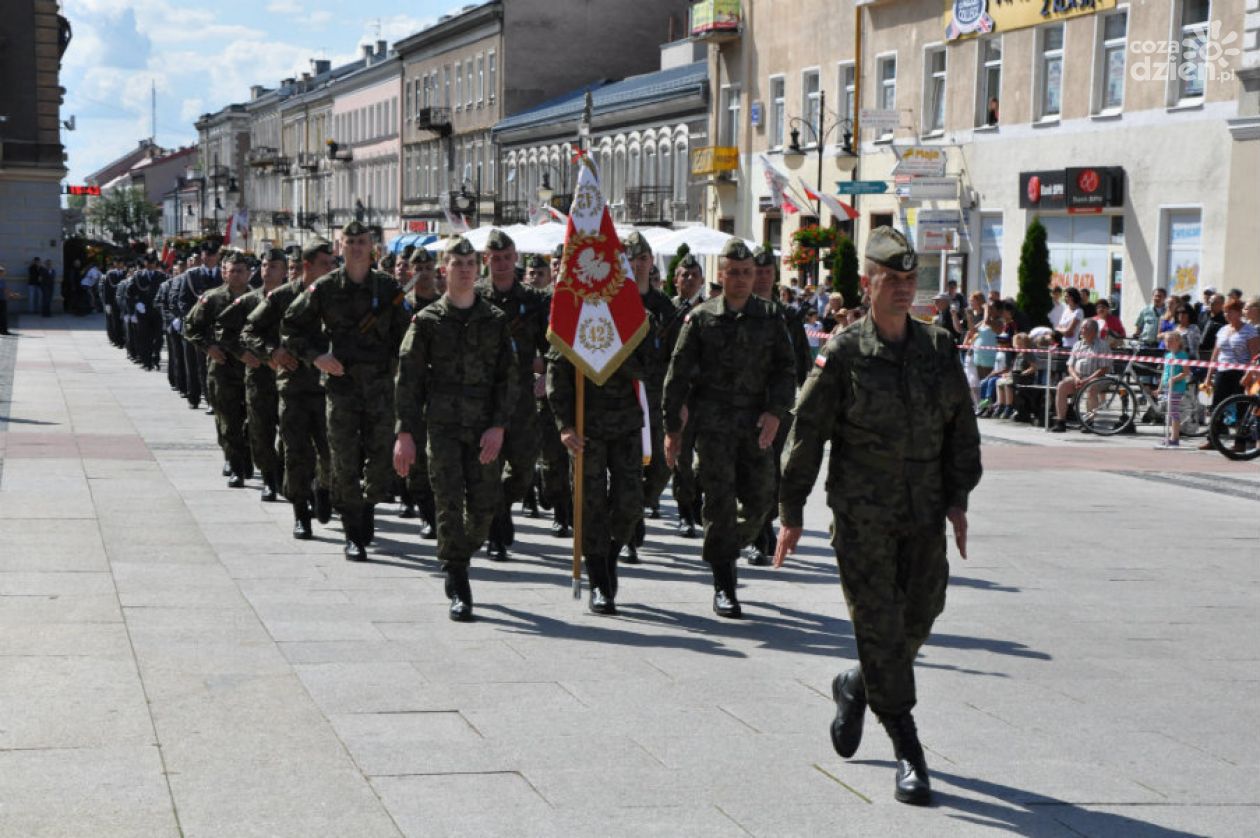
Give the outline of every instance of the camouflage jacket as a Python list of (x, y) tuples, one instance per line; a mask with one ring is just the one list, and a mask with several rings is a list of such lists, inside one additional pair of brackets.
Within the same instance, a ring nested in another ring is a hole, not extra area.
[(727, 432), (752, 429), (763, 411), (784, 418), (791, 407), (794, 394), (792, 347), (782, 319), (760, 298), (750, 297), (741, 312), (729, 311), (723, 296), (714, 297), (695, 307), (687, 314), (665, 379), (663, 413), (665, 431), (678, 433), (682, 428), (681, 407), (689, 405), (690, 421), (697, 423), (698, 432)]
[(641, 357), (644, 363), (643, 376), (650, 404), (659, 406), (672, 351), (681, 327), (682, 319), (677, 308), (666, 295), (651, 287), (641, 298), (649, 319), (649, 333), (643, 338)]
[(223, 342), (218, 323), (219, 315), (229, 307), (234, 300), (249, 292), (243, 291), (234, 296), (227, 285), (223, 284), (204, 293), (188, 313), (183, 324), (183, 337), (203, 353), (212, 346), (219, 345), (227, 354), (227, 360), (222, 364), (211, 359), (208, 362), (212, 370), (221, 367), (242, 373), (245, 367)]
[(788, 308), (777, 302), (770, 303), (782, 316), (791, 341), (794, 361), (795, 379), (797, 386), (803, 385), (809, 373), (812, 363), (812, 353), (802, 318), (799, 313)]
[[(251, 307), (241, 331), (241, 345), (251, 351), (262, 360), (267, 360), (276, 349), (281, 348), (281, 321), (290, 305), (303, 291), (301, 282), (286, 282), (262, 297), (258, 305)], [(322, 390), (318, 371), (308, 363), (299, 360), (298, 368), (291, 372), (283, 369), (277, 370), (277, 386), (281, 392), (318, 392)], [(327, 348), (327, 342), (316, 339), (315, 347), (321, 355)]]
[(514, 353), (507, 317), (479, 296), (469, 310), (457, 310), (445, 295), (412, 317), (401, 345), (395, 383), (396, 431), (418, 437), (426, 423), (430, 428), (444, 426), (476, 431), (507, 426), (518, 397), (519, 378), (515, 370)]
[(477, 283), (477, 294), (499, 310), (507, 317), (511, 337), (515, 344), (519, 375), (523, 386), (532, 387), (534, 359), (545, 355), (549, 348), (546, 336), (550, 309), (550, 296), (523, 284), (518, 279), (506, 293), (496, 290), (488, 278)]
[(289, 306), (281, 321), (281, 339), (284, 346), (298, 358), (309, 363), (328, 350), (345, 368), (365, 364), (391, 367), (397, 360), (398, 347), (407, 328), (408, 320), (393, 278), (379, 271), (370, 271), (363, 283), (350, 281), (344, 269), (339, 268), (312, 282)]
[[(609, 379), (601, 386), (588, 379), (584, 385), (584, 435), (604, 439), (639, 433), (642, 429), (644, 417), (635, 386), (644, 374), (646, 353), (640, 350), (644, 344), (640, 343), (640, 349), (626, 358)], [(553, 348), (547, 355), (546, 396), (558, 430), (576, 426), (575, 368), (571, 362)]]
[(923, 524), (940, 523), (948, 506), (966, 509), (968, 496), (981, 477), (980, 440), (968, 385), (956, 350), (947, 332), (908, 318), (908, 334), (902, 347), (891, 347), (879, 338), (869, 315), (830, 339), (819, 355), (795, 406), (795, 419), (786, 445), (780, 497), (783, 524), (801, 526), (802, 510), (819, 470), (825, 446), (830, 443), (830, 460), (826, 485), (829, 505), (837, 512)]

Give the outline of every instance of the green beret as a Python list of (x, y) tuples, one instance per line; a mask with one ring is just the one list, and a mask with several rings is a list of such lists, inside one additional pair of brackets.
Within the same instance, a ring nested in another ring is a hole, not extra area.
[(752, 259), (753, 255), (743, 240), (737, 237), (733, 237), (726, 243), (719, 255), (729, 260), (740, 261)]
[(284, 250), (279, 248), (268, 248), (263, 253), (261, 261), (267, 263), (274, 261), (287, 261), (288, 256)]
[(413, 265), (427, 265), (432, 263), (435, 257), (434, 253), (423, 247), (418, 247), (413, 250), (408, 260)]
[(564, 244), (560, 244), (555, 247), (552, 253), (552, 259), (562, 259), (564, 252)]
[(917, 256), (913, 247), (903, 234), (890, 226), (880, 226), (871, 231), (866, 244), (865, 258), (898, 272), (908, 272), (917, 268)]
[(340, 234), (344, 237), (370, 234), (370, 229), (361, 222), (357, 220), (352, 220), (343, 226)]
[(652, 255), (652, 248), (644, 236), (637, 230), (632, 232), (623, 239), (623, 247), (627, 258), (634, 259), (645, 254)]
[(493, 229), (488, 237), (486, 244), (486, 249), (492, 251), (500, 251), (509, 249), (515, 247), (514, 241), (505, 233), (498, 229)]
[(303, 248), (301, 252), (301, 257), (303, 261), (313, 261), (320, 252), (325, 253), (329, 255), (333, 255), (333, 247), (331, 243), (325, 240), (315, 240)]
[(395, 254), (390, 253), (385, 255), (379, 262), (380, 269), (388, 272), (393, 270), (396, 260)]
[(761, 267), (774, 266), (776, 261), (773, 250), (764, 246), (760, 246), (755, 249), (753, 256), (754, 262), (756, 266)]
[(444, 255), (472, 255), (476, 252), (471, 243), (464, 237), (460, 235), (454, 235), (449, 237), (444, 243), (442, 251)]
[(225, 249), (221, 262), (228, 264), (233, 263), (249, 264), (249, 257), (245, 252), (235, 249)]
[(700, 264), (694, 254), (686, 253), (680, 260), (676, 266), (685, 270), (701, 270)]
[(540, 270), (549, 268), (550, 264), (548, 260), (544, 256), (537, 254), (533, 254), (526, 259), (525, 264), (526, 268), (538, 269)]

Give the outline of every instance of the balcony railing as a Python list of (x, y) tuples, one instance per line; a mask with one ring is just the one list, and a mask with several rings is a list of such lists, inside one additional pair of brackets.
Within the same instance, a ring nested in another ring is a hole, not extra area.
[(673, 220), (672, 187), (627, 187), (625, 194), (625, 221), (632, 223), (666, 223)]
[(417, 110), (415, 125), (418, 130), (424, 130), (436, 132), (444, 136), (451, 132), (451, 117), (449, 108), (441, 107), (424, 107)]
[(321, 214), (312, 212), (299, 212), (297, 216), (297, 227), (305, 229), (312, 229), (320, 222)]
[(281, 154), (279, 149), (272, 147), (261, 146), (249, 149), (246, 158), (248, 164), (253, 167), (277, 167), (288, 164), (288, 158)]
[(319, 167), (319, 155), (312, 152), (303, 151), (298, 153), (297, 158), (297, 164), (299, 168), (309, 171), (316, 171)]
[(495, 223), (500, 225), (521, 224), (527, 224), (530, 220), (528, 216), (528, 202), (522, 201), (496, 201), (494, 211)]

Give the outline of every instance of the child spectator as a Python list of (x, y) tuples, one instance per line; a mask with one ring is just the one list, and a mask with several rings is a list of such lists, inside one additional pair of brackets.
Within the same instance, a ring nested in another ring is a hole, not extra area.
[(1160, 390), (1166, 413), (1166, 424), (1168, 434), (1160, 448), (1174, 448), (1179, 447), (1182, 413), (1182, 405), (1188, 393), (1189, 369), (1185, 366), (1175, 362), (1189, 359), (1184, 337), (1178, 331), (1172, 331), (1165, 334), (1166, 354)]
[(811, 308), (804, 311), (803, 324), (812, 357), (816, 358), (823, 341), (820, 328), (818, 321), (818, 314), (817, 310)]

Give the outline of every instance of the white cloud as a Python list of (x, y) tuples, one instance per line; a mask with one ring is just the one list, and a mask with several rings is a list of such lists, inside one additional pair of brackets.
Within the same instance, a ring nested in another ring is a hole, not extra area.
[(332, 21), (334, 16), (332, 12), (323, 10), (319, 10), (311, 13), (307, 16), (306, 23), (313, 27), (323, 26)]
[(266, 10), (271, 13), (281, 15), (298, 15), (304, 12), (303, 7), (294, 0), (274, 0), (266, 6)]

